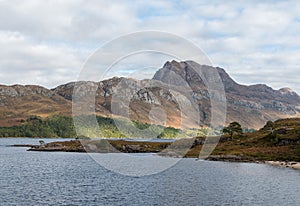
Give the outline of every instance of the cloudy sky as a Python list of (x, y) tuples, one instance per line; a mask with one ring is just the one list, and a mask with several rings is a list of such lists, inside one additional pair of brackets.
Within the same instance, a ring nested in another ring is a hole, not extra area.
[(210, 58), (214, 66), (223, 67), (238, 82), (244, 84), (266, 83), (276, 89), (283, 87), (289, 87), (300, 93), (300, 87), (298, 83), (300, 76), (300, 3), (296, 1), (225, 1), (210, 0), (192, 1), (101, 1), (71, 0), (58, 1), (16, 0), (0, 0), (0, 84), (38, 84), (50, 88), (63, 83), (76, 80), (79, 72), (87, 59), (99, 48), (105, 43), (119, 36), (138, 31), (151, 30), (167, 32), (178, 35), (191, 41), (203, 50)]

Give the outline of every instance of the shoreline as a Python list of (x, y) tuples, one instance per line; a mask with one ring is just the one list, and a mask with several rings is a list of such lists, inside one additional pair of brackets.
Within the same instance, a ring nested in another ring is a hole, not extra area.
[(296, 170), (300, 170), (300, 162), (290, 161), (269, 161), (259, 160), (241, 159), (237, 159), (235, 158), (231, 155), (222, 155), (222, 157), (218, 158), (216, 156), (212, 155), (205, 159), (205, 161), (213, 161), (228, 162), (245, 163), (249, 163), (264, 164), (276, 167), (293, 169)]
[[(215, 161), (226, 162), (247, 163), (266, 164), (272, 166), (284, 168), (288, 168), (298, 170), (300, 170), (300, 162), (290, 161), (262, 161), (251, 159), (244, 159), (239, 156), (233, 155), (211, 155), (207, 158), (203, 160), (206, 161)], [(82, 150), (81, 151), (74, 149), (76, 150), (69, 149), (63, 148), (65, 149), (59, 148), (45, 148), (41, 149), (40, 146), (36, 145), (22, 144), (19, 145), (17, 144), (13, 145), (9, 146), (16, 147), (29, 147), (28, 151), (32, 151), (53, 152), (57, 152), (61, 151), (68, 152), (87, 152)], [(183, 158), (194, 158), (196, 157), (186, 156)], [(165, 154), (166, 155), (160, 155), (164, 157), (168, 157), (169, 156)], [(175, 157), (171, 155), (170, 155), (170, 157)], [(148, 153), (146, 152), (141, 152), (144, 153)]]
[(285, 161), (287, 162), (283, 161), (266, 161), (263, 163), (273, 166), (285, 168), (289, 168), (293, 169), (300, 170), (300, 162), (293, 162)]
[[(121, 152), (126, 153), (156, 153), (160, 156), (165, 157), (181, 157), (183, 147), (182, 149), (181, 146), (186, 144), (185, 140), (180, 140), (174, 141), (175, 145), (171, 145), (173, 142), (165, 141), (160, 142), (156, 141), (152, 142), (146, 141), (124, 140), (80, 140), (76, 140), (53, 142), (48, 143), (39, 145), (25, 144), (21, 144), (9, 145), (15, 147), (28, 147), (27, 151), (54, 152), (69, 152), (92, 153), (117, 153)], [(293, 169), (300, 170), (300, 163), (296, 160), (281, 160), (276, 158), (267, 158), (263, 157), (261, 158), (241, 153), (239, 154), (231, 154), (229, 150), (229, 154), (212, 154), (204, 160), (211, 161), (233, 162), (250, 163), (262, 163), (274, 166)], [(183, 158), (198, 158), (199, 153), (201, 149), (202, 143), (201, 141), (196, 139), (187, 152)]]

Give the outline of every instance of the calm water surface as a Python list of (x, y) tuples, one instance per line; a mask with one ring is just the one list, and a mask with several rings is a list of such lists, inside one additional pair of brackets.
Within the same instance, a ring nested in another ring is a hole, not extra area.
[[(67, 153), (27, 152), (25, 148), (19, 148), (7, 147), (6, 145), (26, 143), (38, 144), (39, 139), (11, 138), (7, 139), (0, 139), (0, 205), (171, 205), (280, 205), (300, 205), (300, 171), (270, 166), (262, 164), (213, 162), (205, 161), (195, 161), (195, 159), (184, 159), (175, 166), (159, 174), (142, 177), (133, 177), (123, 176), (107, 170), (96, 163), (89, 155), (80, 153)], [(43, 141), (48, 142), (53, 140), (46, 139)]]

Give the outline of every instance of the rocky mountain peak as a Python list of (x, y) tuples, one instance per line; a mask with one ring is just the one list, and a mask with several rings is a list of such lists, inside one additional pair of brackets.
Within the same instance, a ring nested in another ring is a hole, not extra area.
[(286, 95), (296, 95), (298, 94), (291, 89), (292, 88), (284, 87), (286, 88), (282, 88), (278, 90), (281, 94)]
[[(194, 92), (193, 96), (194, 96), (202, 107), (209, 104), (210, 95), (206, 86), (198, 74), (201, 73), (209, 80), (214, 80), (213, 70), (218, 72), (223, 84), (226, 95), (228, 116), (232, 121), (236, 120), (246, 125), (255, 125), (257, 121), (261, 121), (262, 124), (271, 117), (268, 113), (272, 114), (274, 119), (277, 117), (295, 115), (299, 113), (298, 106), (300, 102), (300, 98), (297, 93), (288, 88), (284, 88), (279, 90), (275, 90), (264, 84), (259, 84), (247, 86), (236, 83), (226, 72), (225, 70), (219, 67), (214, 67), (206, 65), (201, 65), (192, 61), (176, 62), (178, 61), (169, 61), (164, 64), (164, 66), (155, 73), (153, 79), (172, 85), (184, 85), (185, 82)], [(241, 114), (247, 115), (247, 118), (241, 118)], [(206, 108), (200, 108), (205, 111), (209, 110), (209, 106)]]
[[(214, 73), (208, 73), (212, 70), (217, 71), (223, 83), (224, 87), (226, 93), (235, 94), (247, 98), (263, 99), (267, 99), (279, 101), (288, 102), (295, 104), (300, 102), (300, 98), (297, 93), (296, 93), (289, 88), (283, 88), (279, 90), (275, 90), (268, 86), (264, 84), (259, 84), (247, 86), (236, 83), (226, 72), (223, 68), (210, 66), (206, 65), (201, 65), (193, 61), (188, 61), (178, 62), (174, 60), (165, 63), (163, 67), (156, 72), (153, 79), (164, 82), (165, 83), (177, 85), (184, 85), (183, 81), (188, 84), (192, 88), (198, 90), (200, 89), (205, 90), (206, 87), (204, 83), (197, 73), (210, 74)], [(215, 78), (209, 75), (205, 78)], [(289, 99), (286, 98), (289, 97)]]
[(213, 70), (217, 71), (224, 85), (225, 90), (229, 90), (239, 85), (225, 72), (225, 70), (219, 67), (215, 67), (206, 65), (201, 65), (191, 60), (179, 62), (174, 60), (172, 61), (167, 61), (162, 68), (157, 71), (152, 79), (161, 81), (165, 83), (177, 85), (179, 84), (184, 85), (183, 81), (187, 83), (191, 86), (191, 85), (195, 84), (203, 88), (205, 85), (202, 79), (199, 75), (199, 73), (204, 74), (206, 79), (211, 79), (215, 78)]

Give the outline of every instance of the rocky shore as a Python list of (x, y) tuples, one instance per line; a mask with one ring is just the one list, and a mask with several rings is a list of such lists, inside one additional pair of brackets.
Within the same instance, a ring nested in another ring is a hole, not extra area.
[(205, 159), (208, 160), (213, 161), (217, 161), (234, 162), (259, 162), (253, 159), (248, 157), (244, 157), (243, 155), (210, 155), (210, 156)]
[(300, 162), (293, 162), (277, 161), (265, 161), (265, 163), (273, 166), (277, 166), (282, 167), (295, 169), (300, 170)]
[[(23, 144), (21, 145), (11, 145), (15, 147), (29, 147), (28, 151), (62, 152), (71, 152), (94, 153), (116, 153), (120, 152), (125, 153), (156, 153), (161, 156), (166, 157), (198, 158), (200, 152), (203, 144), (203, 138), (194, 138), (192, 139), (183, 139), (172, 142), (145, 141), (121, 140), (79, 140), (61, 141), (38, 145)], [(270, 165), (291, 168), (300, 170), (300, 162), (296, 161), (274, 161), (266, 160), (266, 156), (257, 157), (245, 154), (235, 154), (217, 153), (221, 146), (224, 150), (223, 142), (229, 143), (224, 140), (218, 145), (217, 149), (205, 160), (214, 161), (237, 162), (246, 162), (265, 163)], [(274, 160), (276, 160), (275, 156)]]
[(53, 142), (42, 145), (37, 146), (33, 144), (28, 151), (45, 151), (49, 152), (51, 151), (56, 152), (54, 151), (67, 152), (76, 152), (99, 153), (115, 153), (119, 152), (128, 153), (157, 153), (168, 147), (172, 142), (152, 142), (138, 141), (116, 140), (108, 140), (102, 139), (104, 140), (75, 140), (59, 142)]
[(38, 145), (28, 144), (16, 144), (12, 145), (9, 146), (13, 147), (25, 147), (36, 148), (40, 147)]

